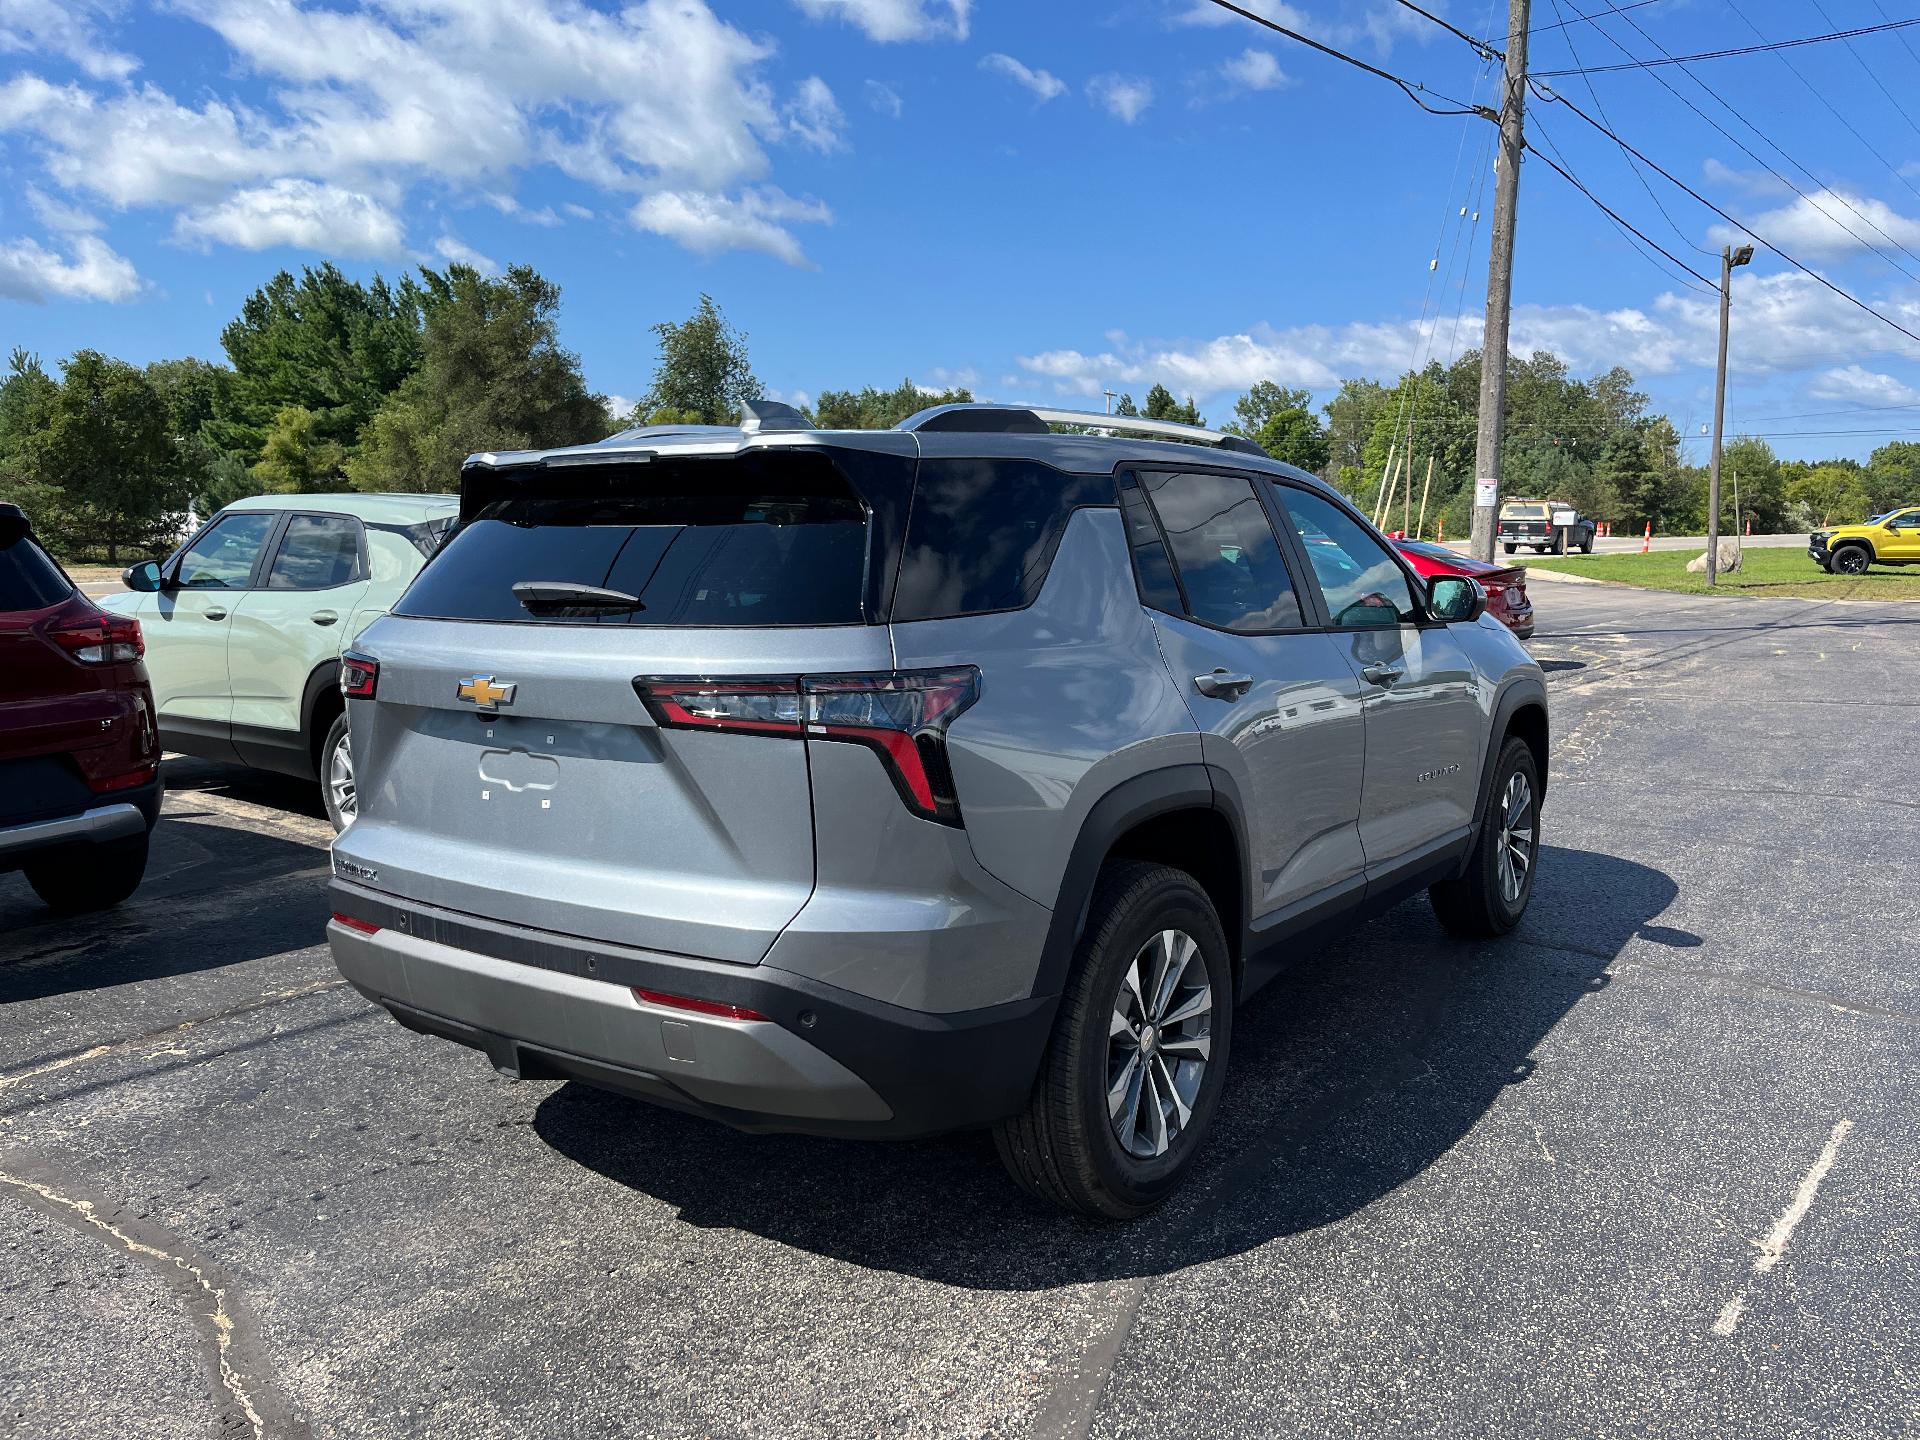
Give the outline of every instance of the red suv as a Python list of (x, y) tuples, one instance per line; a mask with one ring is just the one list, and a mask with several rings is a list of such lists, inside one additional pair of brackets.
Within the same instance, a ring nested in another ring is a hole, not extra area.
[(109, 614), (90, 602), (35, 540), (29, 521), (18, 507), (0, 502), (0, 873), (20, 869), (43, 901), (58, 911), (103, 909), (129, 897), (141, 881), (160, 804), (159, 747), (141, 630), (136, 620)]

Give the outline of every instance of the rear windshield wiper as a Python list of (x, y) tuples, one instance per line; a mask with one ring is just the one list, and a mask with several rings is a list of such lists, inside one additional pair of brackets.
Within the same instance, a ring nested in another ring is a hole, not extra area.
[(511, 585), (512, 592), (522, 605), (531, 612), (565, 615), (639, 611), (646, 608), (639, 597), (617, 590), (571, 582), (541, 581), (521, 581)]

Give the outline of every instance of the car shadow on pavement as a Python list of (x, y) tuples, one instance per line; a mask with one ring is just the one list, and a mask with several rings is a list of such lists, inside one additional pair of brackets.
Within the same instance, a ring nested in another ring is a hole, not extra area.
[(10, 1004), (219, 968), (322, 943), (328, 911), (324, 891), (330, 863), (324, 848), (229, 824), (201, 824), (192, 800), (175, 793), (153, 835), (146, 878), (132, 897), (110, 911), (62, 917), (44, 906), (19, 874), (0, 874), (0, 1013)]
[(1686, 932), (1649, 926), (1678, 893), (1666, 873), (1609, 855), (1546, 846), (1538, 894), (1520, 930), (1500, 941), (1474, 945), (1444, 935), (1422, 897), (1299, 963), (1262, 991), (1236, 1020), (1230, 1081), (1200, 1170), (1163, 1210), (1131, 1226), (1094, 1225), (1060, 1215), (1024, 1197), (999, 1168), (990, 1139), (977, 1133), (895, 1145), (747, 1134), (571, 1083), (539, 1105), (534, 1129), (556, 1151), (585, 1167), (673, 1206), (687, 1224), (741, 1230), (837, 1260), (969, 1288), (1022, 1290), (1165, 1273), (1343, 1219), (1417, 1176), (1469, 1133), (1509, 1088), (1528, 1080), (1539, 1041), (1578, 1001), (1607, 984), (1607, 968), (1631, 939), (1672, 946), (1698, 942)]

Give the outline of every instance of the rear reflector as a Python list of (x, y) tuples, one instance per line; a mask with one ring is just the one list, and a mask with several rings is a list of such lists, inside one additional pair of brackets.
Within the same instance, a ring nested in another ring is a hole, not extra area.
[(332, 919), (337, 924), (360, 933), (372, 935), (380, 932), (381, 926), (338, 912), (333, 912)]
[(767, 1021), (768, 1017), (750, 1008), (701, 999), (681, 996), (635, 987), (632, 994), (646, 1003), (729, 1019), (745, 1021)]
[(90, 788), (96, 793), (119, 791), (139, 786), (151, 782), (157, 773), (157, 765), (148, 764), (127, 773), (101, 778), (94, 778), (89, 781)]

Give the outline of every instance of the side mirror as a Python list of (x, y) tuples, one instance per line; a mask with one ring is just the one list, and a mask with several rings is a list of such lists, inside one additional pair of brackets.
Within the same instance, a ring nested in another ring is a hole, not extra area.
[(1487, 606), (1487, 593), (1477, 581), (1465, 576), (1434, 576), (1428, 582), (1428, 603), (1431, 613), (1439, 620), (1450, 623), (1476, 621), (1485, 613)]
[(143, 593), (154, 593), (163, 589), (163, 578), (160, 564), (155, 561), (147, 561), (129, 567), (122, 572), (122, 580), (128, 589)]

